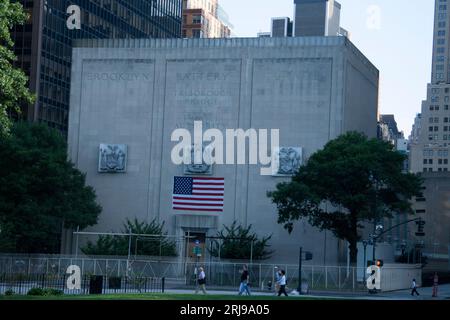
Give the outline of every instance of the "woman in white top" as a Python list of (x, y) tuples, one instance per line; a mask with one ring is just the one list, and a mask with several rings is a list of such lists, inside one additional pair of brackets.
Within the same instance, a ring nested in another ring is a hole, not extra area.
[(279, 280), (280, 290), (279, 288), (278, 296), (281, 296), (282, 292), (285, 296), (289, 296), (288, 295), (286, 291), (286, 278), (285, 271), (283, 270), (281, 270), (281, 276)]
[(201, 267), (200, 266), (198, 274), (198, 278), (197, 283), (198, 281), (198, 286), (196, 286), (196, 295), (198, 292), (200, 288), (204, 294), (207, 294), (206, 289), (206, 275), (203, 268)]

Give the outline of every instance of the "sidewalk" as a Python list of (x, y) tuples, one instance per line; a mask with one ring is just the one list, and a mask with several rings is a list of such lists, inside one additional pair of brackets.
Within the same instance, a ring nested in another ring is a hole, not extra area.
[[(432, 298), (432, 288), (419, 288), (418, 290), (421, 295), (412, 297), (409, 290), (404, 290), (392, 292), (383, 292), (376, 294), (354, 293), (342, 292), (344, 293), (334, 292), (314, 292), (304, 296), (307, 297), (321, 299), (329, 299), (374, 300), (450, 300), (450, 285), (440, 285), (437, 298)], [(208, 294), (213, 295), (223, 295), (236, 296), (238, 295), (237, 291), (217, 290), (207, 290)], [(170, 289), (165, 291), (166, 293), (177, 294), (192, 294), (194, 290), (182, 289)], [(261, 292), (256, 291), (251, 293), (254, 296), (275, 296), (275, 293)]]

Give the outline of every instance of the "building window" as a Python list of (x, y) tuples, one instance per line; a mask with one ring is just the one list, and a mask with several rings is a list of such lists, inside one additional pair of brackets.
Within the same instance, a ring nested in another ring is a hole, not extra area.
[(202, 31), (199, 29), (194, 29), (193, 28), (192, 33), (193, 38), (201, 38), (202, 36)]
[(193, 15), (193, 22), (191, 23), (196, 24), (201, 24), (202, 22), (202, 16), (200, 15)]

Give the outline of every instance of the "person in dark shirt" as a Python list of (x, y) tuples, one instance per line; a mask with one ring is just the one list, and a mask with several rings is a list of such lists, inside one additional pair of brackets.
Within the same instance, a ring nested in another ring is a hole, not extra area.
[(244, 265), (243, 268), (243, 270), (241, 274), (241, 279), (239, 291), (239, 295), (241, 295), (245, 292), (247, 292), (248, 295), (252, 295), (251, 294), (249, 287), (249, 274), (248, 269), (246, 265)]

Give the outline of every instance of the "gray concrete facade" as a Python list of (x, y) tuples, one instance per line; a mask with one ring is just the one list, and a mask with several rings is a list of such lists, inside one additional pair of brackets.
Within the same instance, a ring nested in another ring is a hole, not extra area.
[[(272, 234), (271, 249), (275, 251), (271, 260), (286, 263), (297, 263), (299, 246), (314, 253), (314, 264), (336, 264), (340, 262), (340, 252), (345, 252), (345, 246), (329, 233), (320, 232), (305, 222), (298, 222), (290, 235), (277, 222), (277, 211), (265, 193), (274, 189), (277, 183), (290, 180), (285, 177), (260, 176), (260, 165), (214, 165), (213, 177), (225, 177), (224, 212), (217, 215), (172, 210), (173, 176), (183, 176), (183, 167), (172, 164), (171, 151), (176, 143), (171, 142), (171, 134), (177, 128), (186, 128), (192, 132), (195, 120), (202, 120), (204, 128), (231, 129), (280, 129), (280, 146), (302, 147), (306, 159), (330, 140), (349, 130), (364, 132), (371, 137), (376, 137), (378, 102), (378, 86), (379, 72), (346, 37), (301, 37), (297, 38), (263, 38), (140, 40), (87, 41), (78, 43), (73, 51), (73, 58), (69, 137), (69, 156), (79, 169), (87, 174), (87, 183), (95, 188), (103, 211), (98, 224), (88, 230), (93, 231), (119, 230), (126, 217), (150, 221), (155, 218), (165, 221), (169, 234), (182, 235), (188, 231), (214, 235), (223, 224), (230, 225), (234, 220), (243, 225), (252, 224), (260, 237)], [(127, 145), (128, 155), (126, 173), (98, 173), (99, 144)], [(64, 239), (65, 251), (72, 251), (74, 243), (69, 237)]]

